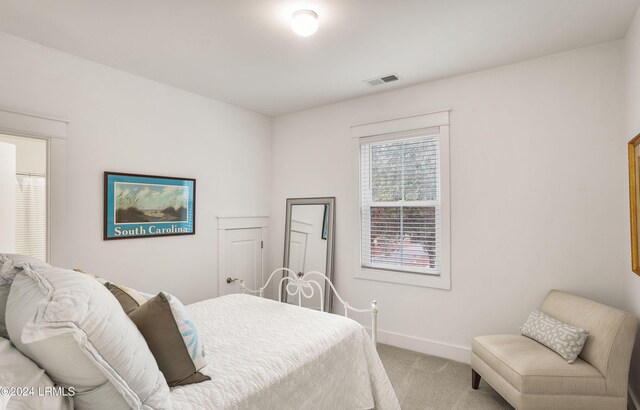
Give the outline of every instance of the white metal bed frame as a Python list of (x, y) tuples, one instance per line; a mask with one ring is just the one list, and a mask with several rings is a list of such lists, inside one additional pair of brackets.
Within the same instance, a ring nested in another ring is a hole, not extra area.
[(288, 295), (292, 297), (298, 296), (298, 306), (302, 307), (302, 298), (311, 299), (314, 295), (317, 286), (320, 296), (320, 310), (324, 312), (324, 301), (323, 288), (316, 279), (308, 279), (309, 276), (318, 276), (323, 279), (329, 284), (335, 295), (344, 308), (344, 316), (348, 317), (349, 310), (361, 313), (371, 313), (372, 326), (371, 333), (371, 337), (375, 346), (377, 343), (377, 324), (378, 304), (377, 300), (371, 300), (371, 308), (367, 309), (361, 309), (353, 307), (347, 302), (341, 298), (333, 284), (326, 275), (317, 271), (311, 271), (303, 274), (295, 272), (288, 268), (278, 268), (272, 272), (264, 285), (257, 290), (248, 289), (245, 285), (244, 280), (240, 280), (240, 286), (243, 293), (247, 293), (258, 294), (262, 299), (265, 290), (269, 285), (276, 273), (282, 272), (283, 276), (278, 283), (278, 301), (282, 302), (282, 285), (286, 282), (285, 288)]

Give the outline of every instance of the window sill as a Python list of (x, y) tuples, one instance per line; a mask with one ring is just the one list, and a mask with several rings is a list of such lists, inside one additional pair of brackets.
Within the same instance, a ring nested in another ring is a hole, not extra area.
[(439, 276), (401, 272), (380, 270), (358, 267), (355, 271), (354, 278), (361, 279), (415, 286), (432, 288), (450, 290), (451, 286), (450, 277), (448, 273), (443, 272)]

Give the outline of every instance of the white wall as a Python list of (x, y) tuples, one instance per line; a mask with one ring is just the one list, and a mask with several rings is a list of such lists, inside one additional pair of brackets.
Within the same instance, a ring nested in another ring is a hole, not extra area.
[[(63, 118), (70, 121), (67, 129), (66, 160), (63, 164), (52, 164), (52, 168), (65, 170), (66, 188), (58, 191), (57, 203), (65, 208), (52, 216), (52, 223), (65, 226), (53, 231), (53, 264), (69, 267), (79, 267), (132, 287), (152, 292), (166, 289), (188, 303), (217, 294), (217, 236), (216, 215), (259, 215), (268, 214), (270, 183), (270, 121), (267, 117), (208, 99), (0, 33), (0, 107)], [(197, 178), (196, 236), (133, 239), (106, 242), (102, 240), (103, 206), (103, 171), (116, 171)]]
[[(367, 306), (370, 299), (379, 299), (381, 341), (468, 362), (471, 337), (482, 334), (515, 333), (551, 288), (562, 289), (620, 307), (625, 287), (618, 274), (626, 268), (628, 224), (626, 214), (625, 147), (619, 143), (624, 132), (623, 79), (622, 72), (623, 44), (622, 40), (460, 77), (419, 85), (275, 118), (273, 130), (272, 257), (272, 267), (280, 265), (286, 197), (337, 196), (336, 277), (338, 290), (354, 305)], [(353, 240), (357, 185), (349, 126), (357, 124), (439, 110), (451, 107), (452, 290), (448, 291), (356, 279), (352, 276), (358, 249)]]
[(47, 152), (46, 143), (43, 139), (23, 138), (19, 138), (0, 134), (0, 142), (4, 142), (12, 144), (16, 146), (16, 173), (46, 174), (47, 170)]
[[(626, 99), (627, 125), (626, 132), (619, 144), (624, 147), (628, 141), (640, 132), (640, 9), (636, 15), (626, 37), (626, 59), (625, 63), (626, 77)], [(625, 237), (624, 249), (627, 250), (625, 257), (624, 281), (626, 281), (627, 301), (629, 310), (640, 317), (640, 277), (630, 270), (631, 263), (630, 246), (629, 222), (627, 220), (627, 231)], [(630, 372), (630, 383), (632, 394), (637, 406), (640, 406), (640, 331), (636, 339), (636, 344)], [(628, 219), (629, 213), (626, 209), (624, 214)], [(626, 198), (628, 201), (628, 190)]]

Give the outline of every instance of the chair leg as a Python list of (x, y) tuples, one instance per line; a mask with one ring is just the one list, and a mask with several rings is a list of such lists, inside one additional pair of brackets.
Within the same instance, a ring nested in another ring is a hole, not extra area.
[(476, 390), (478, 389), (481, 378), (481, 377), (473, 368), (472, 371), (472, 389)]

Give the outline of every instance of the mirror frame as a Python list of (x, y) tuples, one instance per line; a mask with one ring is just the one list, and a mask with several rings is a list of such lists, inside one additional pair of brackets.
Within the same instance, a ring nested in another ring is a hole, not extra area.
[[(334, 265), (335, 241), (335, 209), (336, 197), (313, 197), (309, 198), (287, 198), (286, 203), (283, 267), (289, 268), (290, 240), (291, 218), (293, 205), (323, 205), (328, 206), (328, 210), (327, 243), (326, 268), (324, 273), (333, 283)], [(328, 312), (332, 311), (333, 292), (329, 283), (325, 283), (324, 292), (324, 311)], [(287, 303), (286, 281), (283, 281), (282, 288), (283, 302)], [(283, 276), (287, 275), (286, 271)]]
[(637, 177), (637, 169), (640, 165), (637, 160), (637, 151), (640, 144), (640, 134), (628, 142), (629, 179), (630, 218), (631, 239), (632, 271), (639, 275), (640, 275), (639, 247), (638, 228), (640, 224), (638, 220), (640, 216), (640, 212), (638, 212), (637, 194), (640, 189), (638, 185), (640, 182)]

